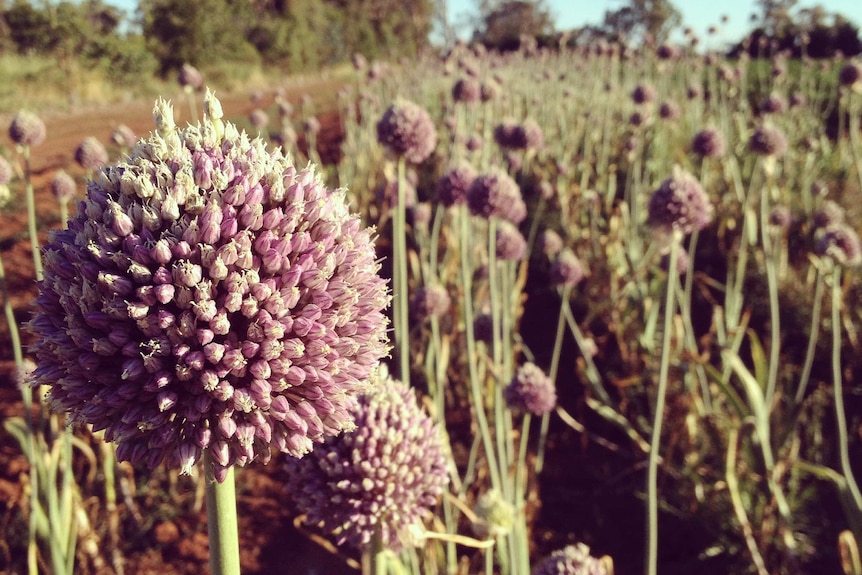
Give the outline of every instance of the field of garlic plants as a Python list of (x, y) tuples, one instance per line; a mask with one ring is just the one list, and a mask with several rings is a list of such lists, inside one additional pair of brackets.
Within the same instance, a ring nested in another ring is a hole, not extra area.
[[(113, 161), (96, 140), (75, 155), (92, 179), (84, 202), (68, 202), (69, 225), (33, 247), (40, 292), (25, 331), (36, 341), (16, 354), (24, 399), (25, 413), (3, 423), (31, 464), (20, 499), (10, 500), (4, 556), (10, 572), (145, 573), (148, 567), (198, 573), (207, 567), (206, 539), (178, 565), (163, 552), (207, 509), (211, 572), (492, 574), (861, 573), (862, 497), (853, 472), (862, 473), (858, 264), (862, 258), (856, 227), (862, 216), (862, 64), (852, 61), (725, 60), (664, 47), (633, 51), (605, 45), (586, 51), (524, 51), (503, 56), (459, 46), (445, 59), (384, 66), (356, 61), (359, 78), (339, 91), (338, 104), (344, 134), (339, 161), (320, 165), (313, 101), (267, 100), (247, 118), (230, 118), (209, 91), (172, 103), (203, 119), (181, 128), (169, 103), (155, 103), (155, 130)], [(289, 520), (270, 521), (266, 544), (283, 547), (292, 537), (336, 560), (327, 567), (282, 564), (245, 553), (253, 513)], [(10, 129), (21, 165), (27, 167), (37, 118), (17, 115)], [(210, 485), (234, 485), (234, 473), (240, 518), (213, 512), (237, 496)], [(247, 506), (256, 489), (268, 497), (267, 514)], [(32, 193), (25, 167), (19, 187)], [(224, 542), (239, 540), (239, 558)]]

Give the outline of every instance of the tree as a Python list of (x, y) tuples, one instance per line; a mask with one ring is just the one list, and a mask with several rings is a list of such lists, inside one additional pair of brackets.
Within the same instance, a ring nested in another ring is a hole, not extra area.
[(542, 37), (554, 33), (554, 28), (550, 14), (542, 1), (514, 0), (509, 0), (501, 2), (482, 0), (479, 7), (482, 18), (481, 29), (474, 30), (474, 39), (489, 47), (493, 47), (504, 50), (518, 49), (522, 36), (534, 38)]
[(673, 29), (679, 26), (681, 22), (681, 17), (680, 13), (671, 0), (629, 0), (628, 4), (615, 10), (606, 11), (604, 19), (604, 27), (608, 33), (630, 41), (638, 37), (642, 38), (648, 36), (660, 43), (665, 42)]

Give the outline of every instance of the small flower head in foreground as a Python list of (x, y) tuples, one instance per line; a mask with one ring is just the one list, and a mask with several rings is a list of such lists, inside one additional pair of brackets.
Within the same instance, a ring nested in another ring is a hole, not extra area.
[(756, 154), (764, 156), (781, 157), (786, 153), (788, 144), (786, 137), (781, 130), (771, 124), (765, 123), (756, 130), (749, 139), (748, 146), (749, 150)]
[(86, 170), (92, 170), (105, 165), (108, 161), (108, 154), (106, 149), (102, 143), (94, 137), (86, 137), (76, 149), (75, 154), (75, 159), (78, 164)]
[(508, 407), (517, 411), (527, 412), (537, 416), (541, 416), (551, 412), (556, 406), (557, 398), (554, 383), (537, 365), (528, 362), (518, 368), (510, 383), (503, 390), (503, 397)]
[(498, 168), (492, 168), (491, 170), (476, 177), (468, 190), (467, 201), (470, 211), (475, 215), (487, 218), (494, 216), (518, 224), (526, 218), (526, 207), (518, 184), (507, 174)]
[(335, 532), (338, 545), (346, 543), (361, 550), (367, 548), (375, 531), (380, 530), (384, 547), (396, 552), (411, 543), (402, 537), (410, 528), (419, 525), (437, 502), (448, 482), (448, 475), (441, 434), (429, 416), (425, 414), (418, 403), (413, 389), (387, 377), (382, 379), (371, 392), (361, 397), (352, 411), (356, 425), (356, 431), (329, 440), (302, 459), (289, 458), (286, 465), (288, 471), (287, 492), (291, 494), (302, 512), (307, 514), (309, 523), (320, 524), (325, 531)]
[(691, 144), (692, 151), (701, 158), (718, 158), (724, 155), (725, 151), (725, 141), (723, 136), (716, 128), (705, 128), (697, 133), (694, 137)]
[(596, 558), (590, 555), (589, 547), (580, 543), (575, 545), (570, 545), (560, 550), (555, 551), (535, 568), (532, 575), (611, 575), (612, 571), (605, 560)]
[(451, 299), (445, 287), (439, 284), (431, 284), (417, 289), (411, 299), (411, 310), (413, 317), (420, 321), (431, 318), (439, 318), (449, 312), (451, 305)]
[(205, 449), (212, 456), (216, 477), (223, 481), (229, 467), (269, 458), (271, 446), (297, 457), (310, 451), (313, 443), (354, 427), (350, 413), (381, 357), (387, 353), (385, 308), (389, 300), (385, 281), (379, 277), (371, 231), (362, 229), (358, 216), (349, 214), (344, 190), (328, 190), (310, 167), (299, 171), (279, 151), (269, 152), (261, 139), (252, 140), (221, 118), (221, 104), (208, 92), (204, 105), (205, 121), (177, 129), (170, 105), (159, 99), (153, 116), (159, 131), (139, 141), (126, 162), (98, 170), (67, 230), (55, 231), (44, 249), (45, 272), (30, 329), (36, 337), (36, 384), (49, 385), (52, 408), (69, 412), (72, 422), (90, 424), (117, 444), (117, 458), (154, 467), (162, 462), (188, 473)]
[(178, 82), (183, 88), (189, 91), (200, 91), (203, 87), (203, 77), (200, 71), (189, 63), (184, 63), (181, 68), (178, 74)]
[(862, 261), (862, 246), (858, 235), (853, 228), (843, 223), (839, 223), (824, 229), (817, 242), (815, 248), (816, 254), (830, 257), (840, 266), (849, 267), (859, 265)]
[(32, 147), (37, 146), (44, 142), (46, 135), (46, 128), (44, 122), (35, 114), (26, 110), (22, 110), (17, 113), (13, 119), (9, 129), (9, 137), (16, 145)]
[(584, 269), (583, 265), (571, 249), (563, 249), (552, 263), (550, 269), (550, 280), (554, 285), (568, 287), (572, 287), (578, 284), (584, 278)]
[(436, 187), (436, 200), (445, 206), (449, 207), (466, 203), (468, 190), (477, 176), (476, 172), (471, 165), (465, 162), (461, 162), (447, 171), (438, 181)]
[(400, 99), (388, 107), (376, 125), (378, 141), (396, 156), (403, 157), (408, 163), (419, 164), (430, 156), (437, 144), (437, 133), (433, 122), (425, 110), (413, 102)]
[(59, 170), (56, 174), (51, 183), (51, 187), (52, 193), (57, 200), (61, 202), (69, 202), (75, 195), (77, 190), (77, 186), (73, 177), (63, 170)]
[(649, 221), (653, 227), (676, 230), (684, 234), (689, 234), (696, 230), (701, 230), (707, 226), (712, 219), (712, 206), (707, 195), (695, 177), (676, 166), (672, 176), (662, 182), (658, 189), (653, 192), (648, 205)]
[(473, 510), (478, 520), (472, 526), (472, 530), (477, 537), (485, 539), (508, 535), (513, 529), (515, 521), (517, 515), (513, 504), (504, 498), (498, 490), (492, 489), (482, 494)]

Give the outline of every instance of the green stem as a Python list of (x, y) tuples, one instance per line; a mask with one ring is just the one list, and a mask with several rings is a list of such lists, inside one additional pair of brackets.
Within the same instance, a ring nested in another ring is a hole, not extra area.
[(383, 544), (382, 537), (379, 526), (375, 530), (371, 540), (369, 548), (366, 552), (366, 561), (364, 561), (363, 570), (363, 575), (387, 575), (387, 562), (385, 554), (386, 550)]
[(679, 245), (679, 238), (674, 234), (671, 245), (668, 270), (667, 292), (662, 350), (654, 422), (648, 459), (647, 490), (647, 541), (646, 564), (645, 572), (649, 575), (657, 575), (658, 529), (658, 505), (657, 472), (663, 415), (668, 382), (668, 377), (671, 346), (671, 334), (673, 327), (673, 313), (675, 309), (675, 288), (677, 281), (677, 267), (672, 263), (676, 261)]
[(822, 272), (817, 268), (815, 283), (815, 291), (813, 303), (809, 340), (806, 355), (795, 398), (795, 402), (797, 406), (801, 403), (810, 377), (818, 335), (821, 315), (823, 288), (824, 284)]
[(213, 469), (214, 463), (208, 450), (204, 450), (203, 461), (205, 480), (211, 575), (238, 575), (240, 571), (240, 564), (234, 471), (233, 467), (229, 468), (224, 481), (220, 483), (216, 480)]
[(404, 384), (410, 386), (410, 366), (409, 343), (407, 261), (406, 244), (406, 208), (405, 204), (406, 188), (405, 181), (406, 163), (402, 156), (398, 161), (398, 194), (393, 223), (393, 281), (394, 285), (393, 300), (393, 311), (395, 322), (395, 332), (399, 363), (399, 377)]
[(29, 146), (24, 146), (23, 151), (25, 170), (26, 191), (25, 189), (28, 218), (28, 230), (31, 243), (31, 247), (37, 281), (41, 281), (43, 276), (43, 271), (37, 227), (34, 190), (32, 183), (30, 161), (30, 151)]
[[(554, 344), (549, 372), (549, 377), (556, 385), (556, 380), (561, 352), (565, 323), (564, 307), (570, 295), (572, 287), (568, 284), (563, 287), (561, 298), (561, 307), (558, 316), (558, 320)], [(537, 474), (541, 473), (543, 468), (547, 437), (549, 426), (550, 414), (543, 414), (541, 421), (540, 436), (537, 450), (536, 469)]]
[(841, 287), (841, 267), (836, 265), (833, 272), (832, 299), (832, 322), (833, 338), (832, 361), (834, 400), (841, 470), (846, 482), (848, 490), (857, 509), (862, 511), (862, 495), (856, 482), (853, 473), (849, 455), (849, 444), (843, 398), (841, 363), (841, 317), (840, 310), (842, 298)]

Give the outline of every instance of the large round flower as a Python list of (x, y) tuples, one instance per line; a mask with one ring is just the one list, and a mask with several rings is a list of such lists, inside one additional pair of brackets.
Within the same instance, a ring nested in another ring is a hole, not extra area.
[(526, 218), (526, 207), (518, 184), (507, 174), (498, 168), (492, 168), (488, 171), (475, 177), (467, 192), (467, 203), (471, 213), (482, 217), (489, 218), (493, 216), (518, 224)]
[(44, 250), (45, 272), (30, 327), (36, 336), (36, 384), (49, 385), (52, 407), (69, 412), (73, 421), (90, 424), (118, 445), (118, 459), (155, 466), (164, 461), (186, 473), (207, 449), (221, 479), (229, 467), (269, 458), (270, 445), (296, 456), (309, 452), (313, 443), (353, 427), (351, 413), (358, 392), (368, 389), (370, 374), (387, 350), (385, 309), (389, 299), (384, 279), (380, 279), (371, 235), (347, 209), (344, 190), (327, 190), (310, 167), (299, 172), (279, 150), (268, 152), (262, 139), (252, 140), (222, 119), (220, 103), (207, 93), (204, 122), (178, 130), (169, 103), (159, 100), (154, 113), (158, 133), (138, 142), (126, 162), (99, 169), (67, 230), (54, 232)]
[(418, 164), (430, 156), (436, 146), (437, 140), (436, 127), (426, 111), (413, 102), (399, 99), (386, 110), (376, 126), (378, 141), (389, 149), (394, 155), (402, 157), (408, 162)]
[(15, 115), (9, 128), (9, 135), (11, 140), (16, 144), (22, 146), (37, 146), (44, 142), (46, 135), (46, 128), (44, 122), (35, 114), (26, 110), (21, 110)]
[(408, 533), (411, 527), (416, 526), (436, 503), (448, 481), (447, 469), (441, 433), (417, 403), (414, 390), (400, 382), (381, 376), (381, 381), (369, 394), (362, 396), (353, 412), (357, 427), (355, 431), (330, 440), (304, 458), (288, 460), (288, 491), (311, 523), (320, 524), (324, 530), (336, 533), (338, 545), (346, 543), (360, 549), (366, 549), (375, 531), (379, 529), (385, 547), (397, 552), (411, 543)]
[(537, 365), (527, 362), (519, 368), (511, 381), (503, 390), (503, 396), (507, 406), (513, 409), (541, 416), (550, 413), (556, 407), (557, 399), (554, 383)]

